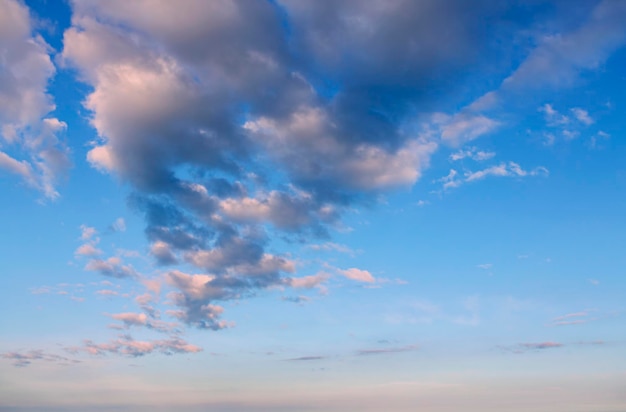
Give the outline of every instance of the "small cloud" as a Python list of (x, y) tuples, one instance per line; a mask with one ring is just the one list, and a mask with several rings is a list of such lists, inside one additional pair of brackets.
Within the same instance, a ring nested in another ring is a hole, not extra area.
[(102, 289), (104, 290), (99, 290), (94, 293), (101, 296), (118, 296), (119, 294), (117, 291), (108, 289)]
[(593, 321), (597, 320), (597, 318), (591, 318), (589, 312), (593, 310), (587, 310), (585, 311), (570, 313), (565, 315), (559, 316), (553, 319), (550, 324), (552, 326), (562, 326), (584, 324)]
[(91, 257), (101, 255), (103, 252), (92, 244), (90, 243), (86, 243), (77, 248), (74, 254), (78, 256), (84, 256)]
[(13, 361), (13, 365), (16, 367), (26, 367), (35, 361), (54, 362), (63, 365), (68, 365), (72, 363), (78, 363), (81, 361), (74, 360), (54, 354), (48, 353), (42, 350), (31, 350), (26, 352), (6, 352), (0, 354), (1, 358)]
[(116, 219), (110, 227), (110, 229), (114, 232), (125, 232), (126, 230), (126, 224), (124, 219), (120, 217), (121, 218)]
[(561, 343), (549, 341), (543, 342), (521, 343), (511, 346), (499, 346), (498, 348), (503, 351), (507, 352), (511, 352), (517, 354), (522, 354), (531, 351), (535, 352), (547, 350), (552, 349), (556, 349), (564, 347), (565, 345)]
[(484, 263), (486, 264), (481, 264), (477, 265), (477, 268), (484, 270), (488, 270), (492, 268), (493, 266), (493, 264), (489, 263)]
[(300, 295), (298, 296), (285, 296), (281, 297), (282, 302), (283, 301), (290, 302), (298, 304), (303, 304), (308, 302), (312, 299), (306, 296)]
[(458, 161), (463, 159), (468, 158), (475, 161), (483, 161), (488, 160), (496, 156), (496, 152), (483, 151), (479, 150), (475, 147), (471, 147), (465, 150), (460, 150), (450, 155), (449, 158), (450, 161)]
[(338, 270), (338, 273), (344, 276), (349, 279), (361, 282), (370, 283), (374, 283), (376, 280), (369, 271), (356, 268), (350, 268), (346, 270)]
[(129, 265), (123, 265), (120, 258), (116, 257), (111, 257), (105, 260), (101, 259), (93, 259), (89, 261), (85, 267), (85, 270), (97, 272), (104, 276), (116, 278), (121, 278), (136, 277), (137, 275), (136, 271)]
[(39, 287), (31, 289), (31, 294), (36, 294), (34, 295), (43, 294), (48, 294), (52, 293), (52, 289), (51, 288), (47, 286), (42, 286), (44, 287)]
[(541, 342), (539, 343), (525, 343), (519, 344), (519, 346), (531, 350), (541, 350), (557, 348), (563, 347), (564, 345), (560, 343), (554, 342)]
[(577, 120), (585, 125), (589, 126), (590, 125), (594, 123), (594, 120), (592, 119), (587, 111), (581, 108), (572, 108), (571, 110)]
[(300, 357), (288, 359), (284, 360), (286, 361), (310, 361), (323, 360), (328, 358), (324, 356), (302, 356), (304, 357)]
[(398, 353), (414, 351), (418, 350), (420, 348), (416, 345), (407, 345), (409, 346), (397, 347), (391, 347), (372, 349), (366, 349), (357, 351), (356, 354), (358, 356), (362, 356), (381, 355)]
[(420, 200), (416, 202), (415, 205), (419, 207), (422, 207), (429, 204), (431, 202), (424, 200)]
[(595, 279), (588, 279), (589, 283), (590, 283), (595, 286), (598, 286), (600, 283), (600, 281)]
[(316, 287), (320, 287), (323, 283), (329, 279), (330, 275), (325, 272), (320, 272), (315, 275), (313, 275), (297, 278), (290, 278), (288, 281), (290, 286), (294, 288), (299, 288), (310, 289)]
[(550, 126), (560, 126), (565, 125), (570, 123), (570, 118), (562, 114), (555, 110), (551, 104), (545, 104), (538, 109), (538, 110), (543, 113), (547, 124)]
[(81, 237), (80, 235), (81, 240), (86, 241), (91, 239), (97, 234), (97, 230), (95, 228), (84, 225), (80, 225), (81, 233)]
[(348, 246), (331, 242), (325, 242), (327, 243), (309, 245), (308, 247), (313, 250), (318, 251), (333, 251), (347, 254), (351, 255), (355, 255), (355, 252), (350, 248)]

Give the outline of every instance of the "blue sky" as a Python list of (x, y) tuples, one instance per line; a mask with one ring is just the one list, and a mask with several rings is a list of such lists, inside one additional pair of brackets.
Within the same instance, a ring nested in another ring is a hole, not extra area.
[(0, 0), (0, 217), (3, 279), (0, 291), (0, 411), (202, 411), (417, 411), (623, 411), (626, 407), (625, 307), (626, 179), (624, 127), (626, 43), (626, 4), (617, 0), (492, 2), (424, 1), (327, 2), (323, 1), (33, 1)]

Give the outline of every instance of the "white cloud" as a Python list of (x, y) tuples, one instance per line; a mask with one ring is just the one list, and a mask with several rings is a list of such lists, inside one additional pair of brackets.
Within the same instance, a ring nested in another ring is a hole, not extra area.
[[(19, 2), (11, 0), (0, 0), (0, 53), (3, 57), (2, 70), (0, 77), (0, 149), (5, 142), (8, 146), (0, 151), (0, 168), (19, 176), (29, 185), (41, 191), (49, 199), (57, 199), (56, 182), (70, 169), (69, 150), (58, 136), (68, 127), (65, 123), (47, 115), (55, 109), (53, 99), (47, 92), (48, 83), (55, 73), (55, 69), (49, 55), (51, 49), (40, 36), (32, 34), (32, 26), (27, 8)], [(18, 159), (6, 150), (13, 150), (26, 158)]]
[(571, 110), (577, 120), (587, 126), (588, 126), (594, 123), (594, 120), (592, 119), (587, 111), (581, 108), (572, 108)]
[(467, 158), (477, 161), (483, 161), (488, 160), (496, 156), (495, 152), (484, 151), (480, 150), (475, 147), (471, 147), (464, 150), (460, 150), (450, 155), (449, 158), (452, 161), (456, 161), (461, 160)]
[(116, 219), (114, 223), (111, 225), (111, 229), (115, 232), (125, 232), (126, 230), (126, 224), (124, 219), (120, 217), (121, 218)]

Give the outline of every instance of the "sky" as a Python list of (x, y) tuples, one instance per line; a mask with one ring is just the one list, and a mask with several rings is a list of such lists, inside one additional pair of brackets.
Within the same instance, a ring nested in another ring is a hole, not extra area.
[(0, 397), (0, 412), (72, 411), (446, 411), (623, 412), (626, 408), (626, 123), (626, 1), (566, 0), (465, 1), (187, 0), (0, 0)]

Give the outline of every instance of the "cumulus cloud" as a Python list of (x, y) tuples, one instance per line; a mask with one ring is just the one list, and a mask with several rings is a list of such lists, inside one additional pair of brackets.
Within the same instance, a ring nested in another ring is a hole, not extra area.
[[(431, 157), (443, 145), (457, 147), (498, 130), (502, 122), (485, 114), (467, 110), (450, 116), (433, 107), (432, 94), (453, 93), (462, 80), (455, 71), (493, 51), (491, 25), (481, 23), (509, 11), (508, 6), (479, 1), (470, 6), (462, 2), (431, 0), (417, 2), (393, 1), (352, 2), (302, 1), (257, 2), (189, 0), (183, 8), (171, 2), (75, 0), (71, 27), (65, 31), (60, 62), (75, 69), (90, 91), (84, 102), (98, 136), (86, 158), (93, 166), (130, 184), (130, 206), (145, 217), (150, 253), (160, 265), (186, 264), (188, 273), (170, 270), (164, 281), (173, 290), (167, 298), (177, 307), (169, 313), (188, 325), (215, 330), (227, 327), (220, 301), (250, 296), (272, 287), (320, 288), (328, 275), (295, 276), (297, 259), (273, 250), (273, 239), (326, 242), (331, 228), (338, 227), (342, 215), (355, 205), (372, 204), (380, 195), (399, 187), (412, 187), (429, 167)], [(443, 186), (447, 188), (493, 176), (526, 177), (548, 172), (543, 168), (527, 171), (510, 161), (469, 173), (451, 172)], [(112, 277), (137, 277), (134, 269), (117, 258), (91, 259), (86, 268)], [(332, 273), (364, 283), (377, 281), (368, 271), (353, 268)], [(494, 157), (491, 153), (468, 149), (455, 155), (481, 161)], [(25, 168), (11, 161), (12, 168), (27, 173)], [(413, 126), (425, 118), (426, 127)]]
[[(48, 115), (56, 108), (52, 98), (47, 92), (48, 84), (56, 71), (49, 55), (51, 51), (41, 36), (33, 33), (33, 26), (27, 9), (21, 2), (10, 0), (1, 0), (0, 5), (0, 53), (3, 57), (3, 63), (0, 72), (0, 169), (20, 176), (24, 182), (44, 193), (47, 198), (54, 199), (59, 196), (56, 187), (57, 181), (70, 169), (69, 150), (60, 137), (67, 127), (66, 123)], [(26, 157), (18, 160), (17, 155)]]
[(177, 263), (178, 261), (170, 245), (165, 242), (161, 241), (156, 241), (151, 245), (150, 249), (150, 253), (156, 260), (160, 265), (168, 265)]

